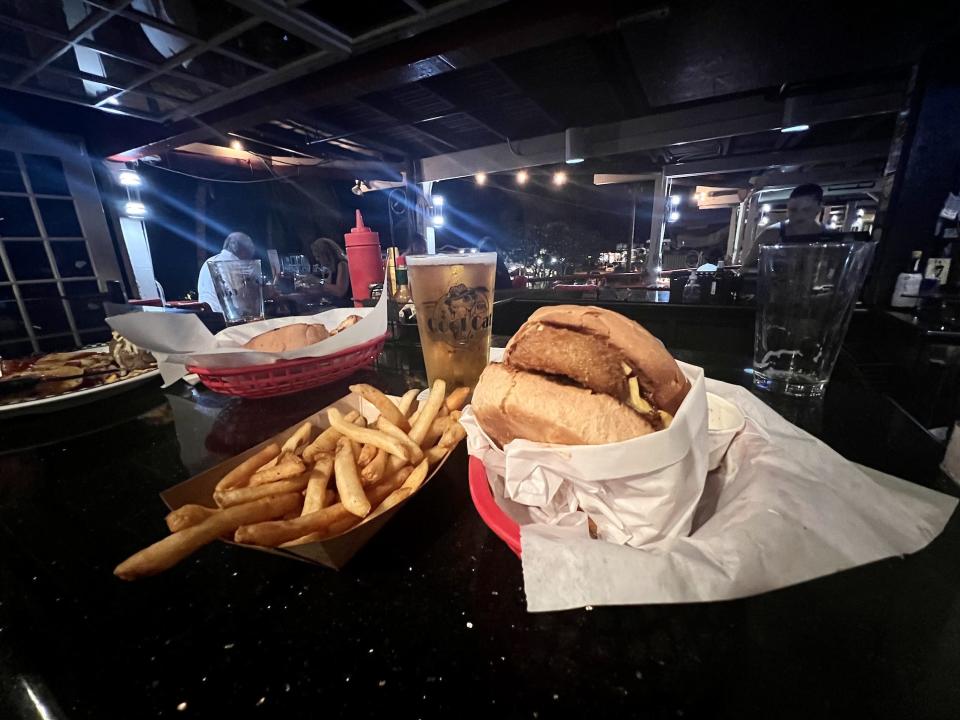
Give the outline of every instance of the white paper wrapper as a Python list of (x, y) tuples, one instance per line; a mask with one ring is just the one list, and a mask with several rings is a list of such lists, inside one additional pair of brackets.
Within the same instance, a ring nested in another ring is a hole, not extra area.
[[(196, 315), (183, 313), (137, 312), (106, 318), (110, 327), (137, 345), (152, 352), (157, 359), (165, 387), (187, 375), (185, 365), (198, 365), (202, 367), (241, 367), (306, 357), (323, 357), (367, 342), (384, 335), (387, 330), (387, 297), (384, 293), (374, 308), (335, 308), (313, 315), (270, 319), (226, 328), (215, 335), (209, 332)], [(253, 337), (269, 330), (295, 323), (322, 323), (331, 331), (349, 315), (361, 315), (363, 319), (326, 340), (300, 349), (279, 353), (270, 353), (245, 349), (241, 346)]]
[(941, 532), (957, 504), (957, 499), (850, 463), (818, 440), (787, 422), (743, 388), (707, 379), (705, 389), (734, 403), (746, 417), (746, 427), (734, 438), (718, 470), (711, 472), (689, 536), (673, 536), (635, 548), (593, 540), (570, 528), (533, 524), (521, 527), (522, 557), (528, 610), (549, 611), (592, 605), (690, 602), (732, 599), (777, 589), (867, 563), (920, 550)]

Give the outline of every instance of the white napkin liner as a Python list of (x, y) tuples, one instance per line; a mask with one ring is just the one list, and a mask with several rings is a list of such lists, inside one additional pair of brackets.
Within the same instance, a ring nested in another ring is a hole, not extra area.
[[(387, 329), (387, 297), (384, 293), (374, 308), (335, 308), (312, 315), (269, 319), (226, 328), (215, 335), (210, 333), (195, 314), (183, 313), (141, 312), (112, 316), (106, 320), (111, 327), (136, 345), (153, 352), (166, 387), (187, 375), (186, 365), (195, 365), (207, 368), (234, 368), (273, 363), (277, 361), (310, 357), (323, 357), (364, 344), (384, 335)], [(323, 323), (330, 331), (350, 315), (361, 315), (361, 321), (322, 341), (299, 349), (276, 353), (249, 350), (241, 346), (251, 338), (264, 332), (294, 323)]]

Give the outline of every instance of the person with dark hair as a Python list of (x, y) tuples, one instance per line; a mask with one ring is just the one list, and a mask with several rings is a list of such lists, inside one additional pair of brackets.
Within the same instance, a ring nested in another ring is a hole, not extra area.
[(758, 236), (743, 262), (744, 266), (756, 265), (759, 258), (759, 252), (761, 244), (773, 244), (786, 241), (790, 236), (811, 235), (818, 235), (825, 231), (818, 219), (823, 209), (824, 192), (822, 186), (811, 183), (798, 186), (791, 192), (787, 204), (787, 220), (771, 225)]
[(348, 261), (345, 251), (331, 238), (321, 237), (313, 241), (310, 246), (312, 255), (316, 264), (323, 268), (325, 282), (321, 289), (322, 294), (337, 300), (349, 297), (350, 281)]
[(252, 240), (247, 234), (240, 232), (232, 232), (225, 238), (221, 252), (209, 258), (205, 261), (200, 270), (197, 283), (198, 287), (198, 300), (203, 303), (207, 303), (214, 312), (223, 312), (220, 303), (212, 278), (209, 267), (210, 261), (245, 260), (253, 259), (256, 253), (256, 249)]

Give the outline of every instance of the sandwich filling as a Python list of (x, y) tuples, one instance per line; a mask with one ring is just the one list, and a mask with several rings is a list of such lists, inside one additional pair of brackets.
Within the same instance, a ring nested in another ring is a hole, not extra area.
[(581, 386), (594, 392), (610, 395), (638, 414), (656, 431), (669, 426), (673, 416), (658, 407), (653, 395), (649, 378), (604, 336), (592, 333), (583, 328), (574, 329), (545, 322), (537, 322), (524, 326), (508, 345), (504, 360), (505, 365), (529, 372), (544, 375), (554, 380)]

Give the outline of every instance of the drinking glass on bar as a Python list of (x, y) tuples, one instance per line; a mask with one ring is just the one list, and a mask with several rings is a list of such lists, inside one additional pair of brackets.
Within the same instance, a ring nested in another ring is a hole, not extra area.
[(225, 319), (228, 324), (236, 324), (264, 319), (263, 284), (261, 269), (261, 260), (233, 260), (208, 262), (215, 289), (217, 293)]
[(418, 327), (428, 379), (431, 385), (438, 377), (446, 381), (448, 389), (460, 386), (474, 387), (489, 358), (496, 263), (497, 253), (481, 253), (414, 255), (406, 255), (410, 287), (416, 309)]
[(760, 249), (753, 380), (756, 388), (798, 397), (818, 397), (822, 395), (833, 369), (869, 266), (875, 243), (850, 240), (764, 245)]

